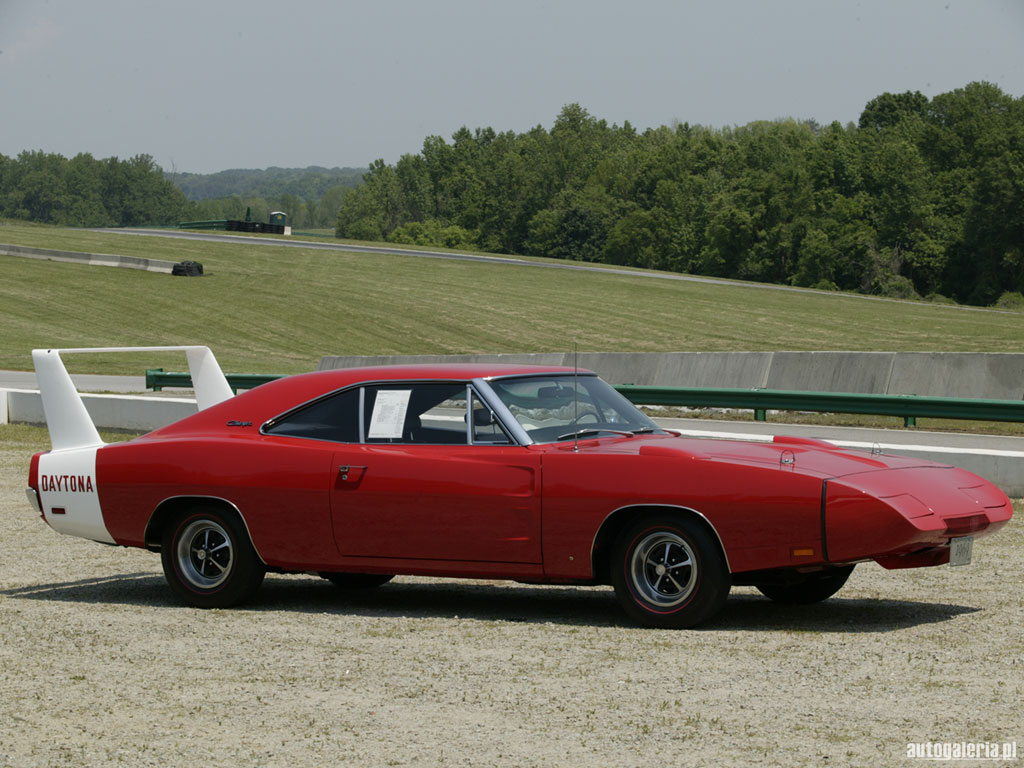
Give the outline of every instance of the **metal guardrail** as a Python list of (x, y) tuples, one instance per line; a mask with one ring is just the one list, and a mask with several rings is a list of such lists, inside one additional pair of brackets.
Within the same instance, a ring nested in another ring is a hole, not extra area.
[(784, 390), (666, 387), (635, 385), (621, 385), (614, 387), (637, 405), (667, 405), (693, 407), (713, 407), (754, 410), (756, 421), (766, 421), (766, 410), (806, 411), (901, 416), (905, 426), (916, 426), (916, 417), (989, 421), (1024, 422), (1024, 401), (975, 399), (922, 396), (796, 391)]
[[(183, 388), (192, 388), (192, 380), (189, 372), (167, 372), (160, 368), (147, 369), (145, 373), (145, 387), (154, 391), (162, 391), (164, 387)], [(237, 393), (239, 389), (252, 389), (262, 384), (284, 377), (284, 375), (252, 374), (234, 374), (230, 373), (225, 376), (233, 392)]]
[(176, 229), (205, 230), (227, 230), (227, 220), (205, 220), (201, 221), (182, 222), (177, 225)]
[(253, 233), (278, 234), (283, 235), (285, 232), (285, 225), (261, 222), (237, 220), (227, 220), (226, 225), (226, 231)]
[[(1024, 401), (955, 398), (908, 395), (895, 395), (777, 390), (648, 386), (626, 384), (613, 387), (635, 404), (692, 407), (708, 407), (753, 410), (755, 421), (766, 421), (768, 410), (871, 414), (903, 417), (905, 426), (915, 426), (917, 417), (987, 421), (1024, 422)], [(166, 372), (161, 369), (147, 369), (146, 374), (146, 387), (155, 391), (168, 387), (190, 388), (193, 384), (188, 372)], [(225, 374), (233, 391), (252, 388), (284, 376), (259, 374)]]
[(181, 222), (177, 225), (177, 229), (198, 230), (219, 230), (255, 233), (284, 234), (285, 230), (284, 225), (260, 222), (237, 220), (208, 220), (204, 221)]

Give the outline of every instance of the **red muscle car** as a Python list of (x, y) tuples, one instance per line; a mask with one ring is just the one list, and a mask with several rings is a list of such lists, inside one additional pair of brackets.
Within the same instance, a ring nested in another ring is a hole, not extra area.
[(967, 563), (974, 538), (998, 530), (1012, 515), (1011, 503), (997, 487), (964, 470), (923, 460), (844, 449), (816, 440), (777, 437), (769, 443), (684, 438), (656, 424), (592, 372), (567, 368), (489, 365), (406, 366), (327, 371), (287, 377), (233, 397), (212, 353), (203, 346), (187, 350), (200, 412), (125, 443), (103, 444), (62, 364), (60, 353), (110, 350), (37, 350), (33, 353), (54, 449), (31, 458), (28, 496), (45, 521), (58, 532), (160, 552), (167, 581), (177, 598), (196, 607), (225, 607), (252, 598), (267, 572), (312, 572), (346, 588), (377, 587), (398, 574), (500, 579), (533, 583), (611, 584), (625, 612), (642, 625), (685, 628), (707, 620), (721, 608), (732, 585), (753, 585), (772, 600), (802, 604), (826, 599), (842, 587), (856, 564), (872, 560), (890, 569)]

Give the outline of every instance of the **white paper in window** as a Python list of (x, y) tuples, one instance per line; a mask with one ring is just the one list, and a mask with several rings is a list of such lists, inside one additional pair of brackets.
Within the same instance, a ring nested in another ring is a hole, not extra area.
[(409, 402), (411, 390), (379, 390), (376, 395), (368, 434), (368, 438), (401, 438)]

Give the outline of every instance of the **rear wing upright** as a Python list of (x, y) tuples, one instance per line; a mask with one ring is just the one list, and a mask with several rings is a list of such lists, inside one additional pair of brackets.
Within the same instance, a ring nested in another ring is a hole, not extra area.
[(202, 410), (233, 397), (233, 393), (212, 351), (207, 346), (152, 346), (146, 347), (71, 348), (59, 349), (34, 349), (32, 354), (36, 375), (53, 450), (100, 446), (104, 444), (61, 358), (61, 354), (127, 352), (185, 351), (195, 391), (198, 409)]

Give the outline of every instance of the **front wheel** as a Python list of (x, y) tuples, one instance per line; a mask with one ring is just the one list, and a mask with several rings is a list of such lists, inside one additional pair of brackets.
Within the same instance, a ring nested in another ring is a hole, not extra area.
[(787, 583), (760, 583), (754, 585), (762, 594), (774, 601), (785, 604), (811, 604), (825, 600), (832, 596), (842, 588), (852, 573), (855, 565), (850, 565), (831, 568), (827, 570), (803, 575), (798, 580)]
[(222, 608), (240, 603), (251, 597), (263, 581), (265, 568), (255, 552), (244, 526), (237, 516), (215, 506), (197, 506), (174, 516), (165, 527), (161, 547), (161, 557), (166, 580), (178, 599), (189, 605), (202, 608)]
[(730, 588), (730, 577), (719, 544), (702, 524), (683, 516), (669, 515), (644, 518), (623, 532), (613, 552), (612, 580), (618, 600), (627, 614), (642, 625), (661, 628), (685, 628), (694, 626), (710, 618), (722, 608)]

